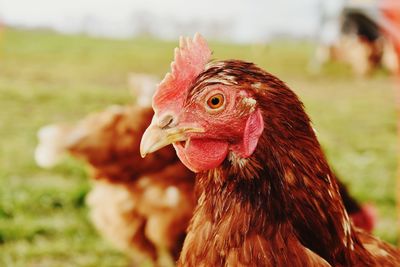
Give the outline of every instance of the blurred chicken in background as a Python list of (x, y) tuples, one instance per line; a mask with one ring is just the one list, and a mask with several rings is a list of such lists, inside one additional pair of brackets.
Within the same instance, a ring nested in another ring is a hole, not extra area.
[(75, 124), (61, 124), (46, 126), (41, 129), (38, 134), (40, 143), (36, 150), (36, 160), (41, 167), (50, 167), (55, 164), (62, 154), (66, 152), (88, 163), (90, 167), (90, 175), (93, 181), (93, 188), (86, 198), (87, 203), (90, 209), (90, 216), (97, 229), (118, 248), (130, 255), (137, 263), (149, 258), (157, 262), (162, 255), (170, 255), (172, 261), (178, 256), (188, 223), (195, 205), (194, 190), (194, 175), (178, 161), (172, 147), (167, 148), (150, 158), (142, 159), (138, 153), (140, 139), (153, 114), (152, 109), (129, 106), (113, 106), (101, 112), (92, 114)]
[(130, 91), (132, 96), (136, 99), (136, 105), (144, 107), (150, 107), (152, 103), (152, 97), (154, 93), (155, 89), (155, 85), (159, 83), (160, 79), (156, 76), (144, 73), (135, 73), (133, 72), (128, 74), (127, 83), (128, 81), (128, 87)]
[[(48, 168), (54, 165), (67, 153), (88, 163), (93, 184), (93, 188), (86, 198), (86, 202), (90, 209), (91, 220), (102, 235), (114, 244), (114, 246), (132, 257), (133, 261), (138, 264), (150, 258), (161, 266), (170, 266), (178, 256), (193, 209), (196, 201), (194, 195), (194, 175), (179, 162), (172, 147), (167, 148), (150, 158), (142, 159), (139, 153), (140, 138), (148, 125), (153, 114), (152, 108), (140, 107), (146, 100), (144, 95), (139, 95), (138, 100), (143, 101), (136, 106), (111, 106), (103, 111), (92, 114), (74, 124), (58, 124), (46, 126), (40, 129), (38, 133), (39, 143), (35, 152), (36, 162), (42, 167)], [(137, 85), (143, 86), (143, 80), (147, 84), (149, 80), (140, 75), (140, 79), (136, 81)]]
[(383, 68), (391, 73), (395, 73), (399, 66), (399, 64), (392, 41), (385, 36), (380, 27), (382, 19), (381, 15), (378, 10), (377, 1), (373, 0), (367, 1), (349, 0), (336, 15), (332, 14), (327, 14), (325, 9), (320, 7), (321, 19), (321, 25), (318, 36), (318, 45), (313, 59), (311, 63), (311, 71), (319, 71), (324, 63), (331, 61), (335, 61), (342, 62), (350, 66), (354, 74), (358, 77), (365, 77), (371, 74), (378, 68)]

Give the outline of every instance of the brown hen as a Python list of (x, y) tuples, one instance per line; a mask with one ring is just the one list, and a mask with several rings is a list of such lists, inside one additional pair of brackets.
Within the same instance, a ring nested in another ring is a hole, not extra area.
[(181, 39), (180, 48), (175, 51), (175, 61), (171, 64), (172, 70), (159, 86), (153, 98), (154, 116), (141, 141), (141, 154), (145, 156), (170, 144), (174, 146), (181, 161), (190, 169), (197, 172), (196, 187), (200, 196), (184, 244), (179, 261), (179, 266), (400, 266), (400, 251), (354, 227), (344, 207), (337, 183), (323, 153), (302, 103), (295, 94), (282, 81), (251, 63), (235, 60), (209, 62), (211, 53), (204, 39), (197, 34), (193, 40)]

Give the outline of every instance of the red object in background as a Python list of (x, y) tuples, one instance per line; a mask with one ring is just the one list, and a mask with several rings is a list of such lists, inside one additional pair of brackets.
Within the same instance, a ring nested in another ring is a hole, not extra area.
[(391, 39), (396, 49), (397, 54), (400, 60), (400, 0), (382, 0), (379, 5), (379, 8), (383, 14), (384, 20), (381, 26), (389, 39)]
[(350, 215), (353, 222), (357, 227), (361, 228), (370, 233), (373, 231), (375, 224), (376, 226), (376, 221), (378, 216), (376, 208), (373, 205), (369, 204), (365, 204), (360, 208), (361, 210)]

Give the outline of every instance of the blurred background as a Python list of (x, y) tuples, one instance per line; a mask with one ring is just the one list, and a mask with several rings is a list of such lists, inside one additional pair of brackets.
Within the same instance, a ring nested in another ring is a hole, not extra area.
[(176, 0), (120, 0), (106, 1), (84, 0), (35, 0), (0, 0), (0, 266), (129, 266), (130, 258), (100, 236), (89, 219), (85, 197), (93, 186), (83, 162), (68, 156), (50, 170), (38, 167), (33, 155), (38, 142), (37, 131), (44, 125), (63, 122), (75, 122), (93, 112), (101, 111), (112, 105), (129, 105), (135, 103), (136, 89), (150, 91), (168, 70), (180, 35), (191, 36), (198, 31), (210, 42), (214, 58), (221, 59), (235, 58), (253, 62), (282, 79), (301, 97), (318, 133), (319, 139), (331, 164), (356, 199), (363, 203), (371, 203), (377, 208), (378, 218), (374, 233), (381, 238), (394, 244), (398, 241), (395, 196), (397, 160), (395, 89), (392, 78), (399, 65), (392, 42), (380, 30), (381, 15), (378, 11), (378, 1), (296, 0), (251, 0), (190, 1)]

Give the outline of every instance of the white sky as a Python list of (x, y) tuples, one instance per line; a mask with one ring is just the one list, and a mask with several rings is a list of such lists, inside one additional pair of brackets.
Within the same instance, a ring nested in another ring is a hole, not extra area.
[[(318, 25), (318, 1), (323, 1), (333, 3), (338, 0), (0, 0), (0, 18), (7, 23), (34, 27), (41, 26), (50, 27), (67, 32), (87, 31), (91, 33), (114, 36), (126, 36), (132, 33), (132, 17), (142, 11), (158, 18), (149, 22), (150, 26), (156, 29), (160, 34), (169, 33), (171, 38), (180, 34), (173, 29), (167, 29), (167, 23), (173, 20), (183, 23), (189, 23), (195, 19), (206, 22), (213, 21), (228, 21), (234, 24), (227, 35), (232, 39), (243, 41), (256, 41), (270, 34), (279, 32), (300, 35), (309, 35), (314, 33)], [(333, 9), (339, 5), (333, 4)]]

